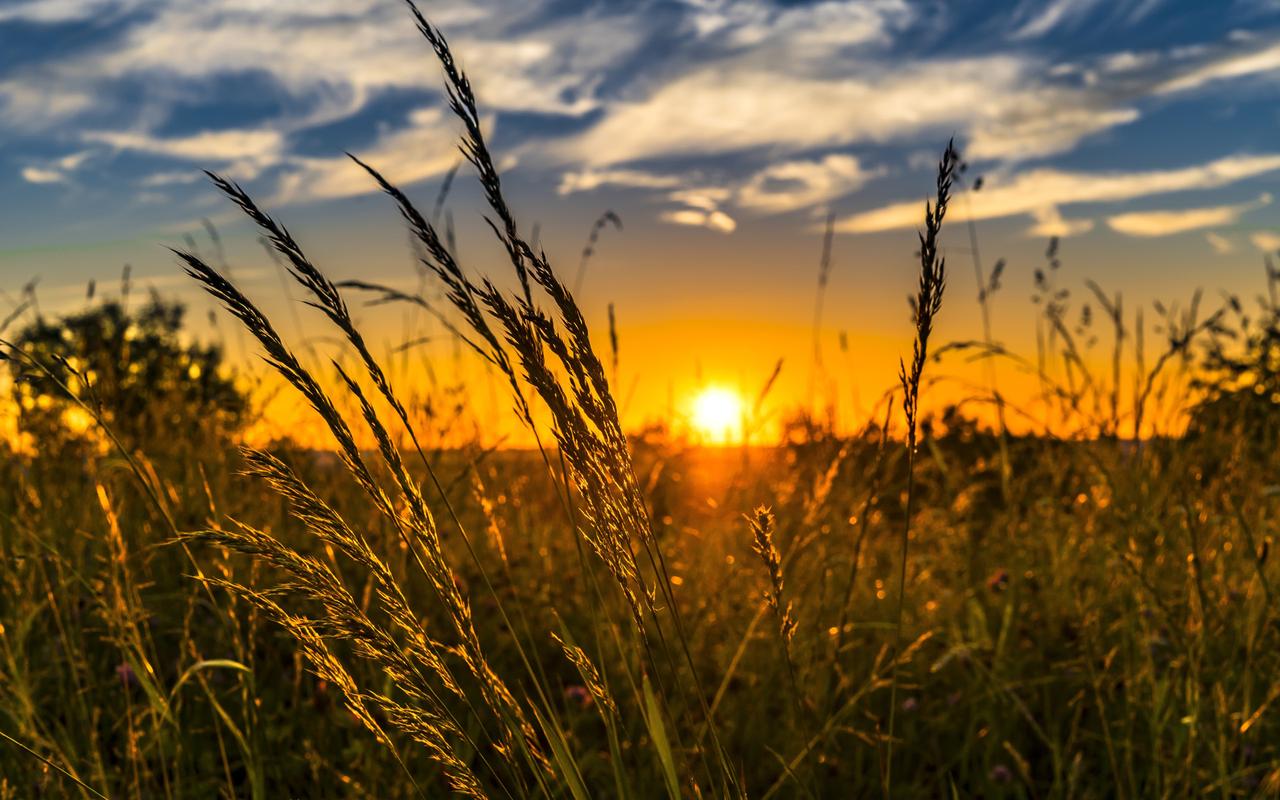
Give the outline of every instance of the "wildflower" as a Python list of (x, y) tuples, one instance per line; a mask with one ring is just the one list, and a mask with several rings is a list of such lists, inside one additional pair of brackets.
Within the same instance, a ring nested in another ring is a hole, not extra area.
[(131, 666), (127, 663), (120, 663), (115, 667), (115, 672), (122, 685), (127, 688), (137, 686), (138, 682), (137, 676)]
[(572, 685), (565, 688), (564, 695), (566, 699), (580, 708), (585, 709), (589, 708), (593, 704), (593, 699), (591, 694), (587, 687), (580, 685)]
[(987, 579), (987, 588), (993, 592), (999, 592), (1004, 590), (1010, 581), (1008, 572), (1004, 568), (999, 568), (993, 572), (991, 576)]
[(1012, 772), (1005, 764), (996, 764), (990, 771), (988, 776), (990, 780), (996, 783), (1007, 784), (1012, 782), (1013, 776)]

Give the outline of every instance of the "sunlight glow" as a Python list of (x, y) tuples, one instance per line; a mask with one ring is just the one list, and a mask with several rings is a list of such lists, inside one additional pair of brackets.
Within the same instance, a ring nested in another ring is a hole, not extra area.
[(738, 439), (741, 430), (744, 405), (741, 396), (735, 391), (721, 387), (711, 386), (701, 391), (692, 402), (691, 422), (696, 432), (708, 443), (721, 444), (728, 444)]

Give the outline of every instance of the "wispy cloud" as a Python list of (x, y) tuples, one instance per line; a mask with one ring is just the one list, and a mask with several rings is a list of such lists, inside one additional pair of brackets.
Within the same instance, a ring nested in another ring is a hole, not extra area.
[[(672, 78), (644, 86), (634, 96), (602, 99), (603, 117), (592, 129), (549, 148), (564, 157), (602, 166), (673, 156), (765, 150), (772, 153), (848, 146), (961, 132), (969, 143), (968, 156), (981, 159), (1025, 160), (1069, 151), (1085, 139), (1140, 120), (1146, 99), (1193, 90), (1207, 83), (1280, 71), (1280, 43), (1263, 40), (1244, 47), (1235, 43), (1141, 54), (1125, 52), (1100, 57), (1095, 66), (1053, 63), (1022, 50), (954, 59), (935, 55), (905, 59), (857, 52), (833, 63), (798, 59), (766, 60), (757, 52), (730, 55), (676, 73)], [(1077, 0), (1060, 0), (1037, 17), (1034, 29), (1048, 30), (1068, 17), (1084, 19), (1102, 4)], [(1153, 3), (1140, 1), (1126, 4), (1130, 21), (1152, 12)]]
[[(377, 169), (396, 184), (405, 185), (446, 172), (459, 158), (457, 151), (443, 144), (453, 140), (456, 134), (452, 118), (439, 108), (419, 109), (410, 115), (411, 127), (390, 133), (382, 137), (370, 147), (360, 150), (359, 157)], [(286, 203), (303, 199), (322, 200), (365, 194), (376, 189), (367, 173), (343, 154), (329, 158), (295, 158), (290, 160), (272, 203)]]
[(1028, 39), (1040, 37), (1067, 28), (1074, 28), (1082, 25), (1101, 10), (1107, 11), (1113, 19), (1118, 18), (1124, 23), (1131, 24), (1137, 23), (1150, 14), (1160, 5), (1161, 0), (1051, 0), (1047, 2), (1037, 0), (1027, 3), (1014, 15), (1015, 25), (1012, 35), (1015, 39)]
[(1280, 234), (1267, 231), (1253, 233), (1249, 238), (1251, 243), (1259, 250), (1263, 252), (1270, 253), (1280, 252)]
[(907, 0), (867, 0), (857, 3), (835, 2), (831, 0), (803, 5), (781, 5), (760, 0), (685, 0), (689, 10), (688, 24), (701, 39), (715, 41), (731, 49), (781, 46), (794, 55), (822, 59), (837, 51), (860, 45), (873, 45), (881, 43), (915, 19), (918, 13)]
[(279, 163), (285, 151), (285, 138), (279, 131), (265, 129), (208, 131), (181, 137), (159, 137), (140, 132), (119, 132), (91, 131), (83, 135), (86, 141), (103, 144), (118, 150), (130, 150), (166, 156), (171, 158), (209, 164), (232, 163), (237, 176), (250, 179), (260, 173), (262, 169)]
[(559, 194), (565, 195), (574, 193), (591, 191), (604, 187), (642, 188), (649, 189), (670, 189), (684, 185), (686, 179), (680, 176), (659, 174), (631, 169), (587, 169), (563, 173), (558, 189)]
[(40, 71), (22, 78), (0, 78), (0, 108), (3, 112), (1, 127), (24, 133), (43, 131), (64, 123), (95, 106), (96, 100), (88, 90), (60, 88), (50, 91), (50, 83), (54, 80)]
[(1014, 38), (1030, 38), (1044, 35), (1065, 22), (1085, 15), (1097, 5), (1098, 0), (1052, 0), (1052, 2), (1036, 4), (1035, 13), (1024, 21), (1013, 33)]
[(726, 233), (734, 229), (733, 218), (721, 210), (728, 205), (760, 214), (775, 214), (818, 207), (856, 191), (874, 178), (884, 174), (884, 168), (867, 168), (855, 157), (845, 154), (831, 154), (820, 159), (785, 161), (767, 166), (743, 178), (726, 179), (716, 186), (697, 175), (663, 174), (630, 169), (591, 169), (565, 173), (558, 188), (561, 194), (595, 190), (605, 187), (621, 187), (671, 190), (665, 193), (668, 200), (690, 208), (669, 210), (659, 216), (665, 221), (687, 225), (703, 225)]
[(777, 70), (749, 64), (724, 64), (699, 69), (657, 86), (644, 98), (609, 103), (601, 121), (583, 134), (555, 144), (550, 149), (561, 157), (603, 166), (661, 157), (760, 150), (801, 151), (929, 135), (941, 136), (958, 129), (973, 132), (972, 155), (986, 158), (1039, 156), (1067, 150), (1085, 136), (1135, 119), (1134, 110), (1102, 106), (1091, 92), (1072, 87), (1046, 85), (1033, 77), (1043, 66), (1034, 60), (1013, 55), (909, 63), (852, 65), (854, 77), (824, 77), (780, 74)]
[(1092, 230), (1096, 226), (1092, 219), (1066, 219), (1055, 205), (1032, 210), (1031, 214), (1036, 223), (1027, 231), (1028, 235), (1039, 238), (1065, 238), (1082, 235)]
[(143, 177), (139, 182), (140, 186), (147, 188), (154, 188), (194, 183), (202, 177), (198, 169), (193, 168), (186, 170), (179, 170), (156, 172)]
[(1156, 237), (1232, 224), (1238, 221), (1243, 214), (1268, 205), (1272, 199), (1271, 194), (1263, 194), (1257, 201), (1238, 204), (1175, 210), (1159, 210), (1131, 212), (1108, 217), (1107, 224), (1112, 230), (1132, 236), (1145, 237)]
[(121, 0), (13, 0), (6, 8), (0, 9), (0, 21), (9, 21), (13, 20), (42, 23), (54, 23), (78, 21), (93, 18), (99, 18), (126, 11), (141, 4), (137, 2), (121, 2)]
[(789, 161), (771, 165), (756, 173), (736, 192), (736, 204), (746, 208), (776, 213), (817, 206), (856, 191), (873, 178), (883, 174), (883, 169), (867, 170), (856, 157), (840, 154), (832, 154), (819, 161)]
[(67, 179), (66, 175), (60, 171), (38, 167), (30, 166), (23, 168), (20, 172), (22, 178), (29, 183), (36, 184), (52, 184), (65, 182)]
[(1210, 83), (1274, 72), (1280, 69), (1280, 43), (1265, 43), (1261, 46), (1233, 48), (1233, 51), (1184, 69), (1155, 88), (1157, 95), (1198, 89)]
[(726, 213), (718, 210), (706, 210), (694, 208), (664, 211), (660, 216), (663, 221), (686, 226), (705, 227), (721, 233), (731, 233), (736, 229), (737, 225), (736, 221)]
[(1209, 232), (1204, 235), (1207, 242), (1217, 255), (1227, 255), (1234, 252), (1235, 246), (1231, 240), (1220, 234), (1212, 232)]
[(728, 188), (712, 186), (699, 186), (699, 187), (679, 189), (668, 194), (667, 199), (683, 207), (665, 210), (658, 215), (660, 220), (677, 225), (705, 227), (721, 233), (732, 233), (737, 227), (737, 221), (723, 210), (722, 206), (732, 197), (732, 191)]
[[(77, 139), (156, 158), (218, 168), (246, 181), (272, 171), (278, 196), (328, 198), (355, 193), (340, 152), (356, 142), (335, 143), (331, 155), (317, 153), (314, 135), (307, 151), (299, 148), (305, 133), (367, 114), (373, 101), (391, 92), (411, 92), (419, 104), (441, 97), (439, 69), (400, 5), (376, 0), (217, 0), (41, 0), (0, 9), (0, 22), (19, 20), (44, 24), (108, 20), (119, 21), (119, 30), (88, 47), (8, 72), (0, 66), (0, 131), (19, 124), (25, 132), (55, 131), (58, 139)], [(432, 5), (432, 19), (448, 30), (487, 109), (499, 112), (528, 112), (571, 118), (597, 109), (596, 88), (609, 68), (640, 46), (646, 27), (626, 23), (636, 12), (622, 9), (585, 18), (545, 14), (545, 4), (500, 0), (473, 3), (446, 0)], [(439, 158), (421, 154), (451, 151), (452, 131), (424, 125), (421, 114), (382, 120), (376, 114), (361, 126), (377, 132), (365, 149), (386, 156), (392, 143), (414, 149), (398, 157), (409, 181), (435, 173)], [(227, 128), (222, 115), (210, 112), (219, 102), (252, 108), (256, 121)], [(227, 97), (227, 78), (237, 78), (245, 89)], [(203, 130), (191, 123), (193, 108), (205, 110)], [(178, 134), (170, 123), (180, 108), (186, 116)], [(428, 128), (445, 136), (429, 143), (422, 134)], [(152, 171), (172, 173), (168, 164)], [(115, 128), (103, 120), (127, 122)], [(517, 36), (506, 25), (521, 25)]]
[[(1042, 214), (1048, 209), (1086, 203), (1113, 203), (1144, 197), (1198, 189), (1216, 188), (1280, 169), (1280, 154), (1230, 156), (1204, 164), (1176, 169), (1127, 172), (1071, 172), (1047, 168), (1028, 170), (1003, 179), (996, 177), (988, 178), (987, 187), (970, 202), (953, 208), (954, 219), (990, 219), (1014, 216)], [(921, 207), (917, 201), (907, 201), (848, 216), (838, 222), (838, 230), (854, 234), (914, 227), (918, 222)]]
[(72, 173), (82, 165), (93, 154), (88, 150), (72, 153), (62, 157), (44, 161), (40, 164), (27, 165), (20, 170), (20, 175), (26, 182), (34, 184), (48, 184), (69, 183)]
[[(89, 132), (84, 138), (116, 149), (151, 153), (223, 170), (233, 178), (250, 181), (269, 168), (279, 173), (273, 202), (284, 203), (305, 200), (324, 200), (362, 194), (375, 190), (365, 173), (343, 154), (324, 158), (289, 155), (286, 137), (278, 131), (267, 129), (209, 131), (185, 137), (158, 137), (138, 132)], [(407, 128), (387, 132), (360, 152), (398, 182), (410, 183), (444, 173), (460, 156), (447, 145), (457, 137), (453, 119), (437, 106), (409, 113)], [(151, 188), (190, 182), (199, 176), (195, 171), (163, 171), (143, 178), (141, 185)]]
[[(670, 220), (722, 229), (740, 215), (784, 213), (836, 204), (904, 160), (898, 155), (956, 134), (990, 174), (1040, 162), (1032, 174), (1066, 183), (1018, 186), (1030, 199), (999, 195), (996, 183), (973, 205), (987, 215), (1032, 215), (1037, 231), (1084, 232), (1090, 220), (1064, 218), (1059, 205), (1118, 201), (1176, 189), (1140, 188), (1127, 197), (1101, 177), (1050, 169), (1042, 163), (1104, 136), (1120, 137), (1157, 107), (1198, 97), (1206, 86), (1227, 91), (1233, 81), (1280, 73), (1280, 38), (1259, 23), (1247, 37), (1216, 30), (1189, 44), (1176, 36), (1142, 51), (1101, 51), (1063, 59), (1056, 39), (1098, 30), (1125, 30), (1167, 10), (1161, 0), (1023, 0), (976, 32), (955, 27), (969, 17), (956, 6), (916, 0), (782, 2), (778, 0), (685, 0), (655, 4), (616, 3), (568, 4), (546, 0), (437, 0), (428, 12), (448, 33), (485, 106), (502, 127), (498, 148), (559, 175), (561, 194), (624, 187), (651, 193)], [(442, 107), (439, 70), (399, 4), (378, 0), (14, 0), (0, 9), (0, 25), (19, 20), (53, 29), (71, 22), (94, 32), (81, 46), (53, 47), (0, 67), (0, 131), (77, 151), (89, 144), (142, 156), (130, 182), (149, 188), (182, 183), (186, 165), (214, 167), (246, 180), (261, 180), (281, 200), (327, 199), (372, 191), (340, 154), (347, 147), (377, 157), (407, 183), (436, 175), (453, 162), (452, 130), (435, 110)], [(49, 164), (47, 150), (17, 156), (9, 170), (52, 183), (79, 183), (77, 170)], [(689, 206), (670, 193), (712, 185), (728, 192), (714, 209)], [(846, 227), (903, 226), (883, 210), (845, 220)]]
[[(328, 108), (336, 119), (358, 111), (375, 92), (393, 88), (437, 89), (440, 80), (413, 25), (407, 25), (402, 7), (373, 0), (302, 0), (206, 2), (202, 0), (152, 0), (146, 3), (98, 2), (66, 5), (62, 19), (92, 19), (107, 9), (121, 10), (134, 5), (149, 10), (109, 45), (66, 60), (60, 68), (61, 85), (97, 85), (130, 77), (160, 85), (261, 71), (294, 98), (304, 101), (313, 122), (318, 109)], [(606, 39), (592, 34), (593, 23), (531, 26), (522, 37), (500, 36), (496, 25), (478, 26), (492, 15), (510, 15), (522, 5), (510, 2), (432, 4), (432, 18), (455, 34), (455, 46), (469, 56), (468, 67), (491, 107), (577, 114), (590, 109), (590, 67), (600, 67), (629, 49), (625, 26), (613, 24)], [(42, 14), (34, 3), (27, 16)]]

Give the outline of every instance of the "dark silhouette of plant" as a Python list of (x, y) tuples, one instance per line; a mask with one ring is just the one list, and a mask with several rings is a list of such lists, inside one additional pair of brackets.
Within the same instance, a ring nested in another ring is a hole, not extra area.
[(1269, 256), (1266, 261), (1267, 293), (1257, 299), (1257, 316), (1250, 315), (1241, 301), (1233, 295), (1227, 296), (1222, 321), (1216, 319), (1205, 342), (1196, 388), (1204, 392), (1204, 397), (1192, 411), (1188, 432), (1193, 436), (1221, 433), (1231, 434), (1260, 453), (1271, 454), (1280, 437), (1280, 273)]

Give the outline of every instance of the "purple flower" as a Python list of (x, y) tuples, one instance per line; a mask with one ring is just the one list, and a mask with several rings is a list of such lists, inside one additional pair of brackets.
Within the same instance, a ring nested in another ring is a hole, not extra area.
[(115, 671), (118, 678), (124, 687), (129, 687), (138, 686), (138, 681), (137, 676), (131, 666), (126, 663), (121, 663), (116, 666)]
[(915, 712), (919, 707), (919, 701), (913, 697), (909, 697), (902, 702), (901, 707), (902, 711), (907, 712)]
[(1013, 775), (1010, 769), (1003, 764), (996, 764), (990, 771), (988, 776), (990, 780), (997, 783), (1005, 784), (1012, 783)]
[(591, 706), (593, 699), (589, 691), (586, 687), (579, 685), (573, 685), (565, 688), (564, 693), (565, 698), (574, 704), (584, 709)]
[(1008, 584), (1010, 579), (1009, 574), (1004, 568), (995, 570), (987, 580), (987, 585), (988, 589), (994, 592), (1002, 591)]

